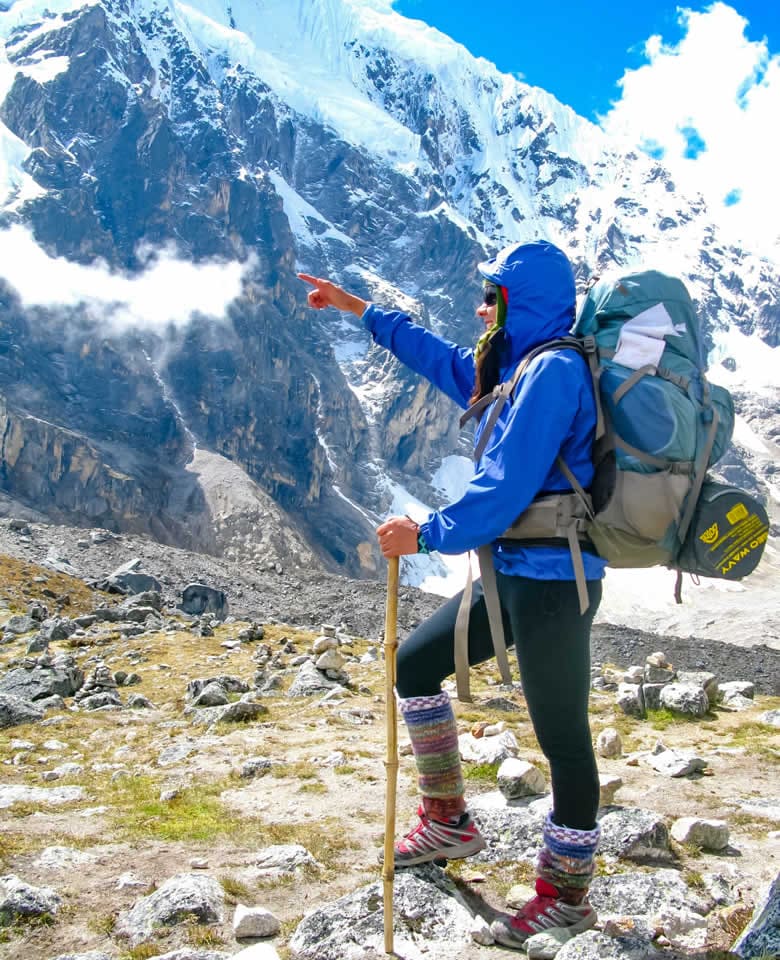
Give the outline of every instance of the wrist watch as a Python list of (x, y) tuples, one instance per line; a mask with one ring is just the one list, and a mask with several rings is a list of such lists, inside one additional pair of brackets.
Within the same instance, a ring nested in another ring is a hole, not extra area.
[(427, 545), (421, 532), (419, 532), (419, 528), (418, 526), (417, 547), (417, 553), (422, 554), (429, 554), (430, 551)]

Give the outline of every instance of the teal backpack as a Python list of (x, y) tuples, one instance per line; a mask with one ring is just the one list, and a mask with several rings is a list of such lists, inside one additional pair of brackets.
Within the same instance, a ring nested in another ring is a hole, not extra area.
[[(639, 568), (662, 565), (677, 571), (676, 598), (681, 603), (682, 573), (737, 580), (753, 572), (761, 557), (770, 527), (764, 506), (745, 492), (713, 480), (706, 473), (722, 456), (730, 441), (734, 424), (733, 402), (727, 389), (707, 382), (700, 328), (693, 303), (682, 281), (656, 271), (643, 271), (613, 279), (596, 280), (588, 289), (570, 335), (538, 346), (521, 361), (512, 378), (468, 409), (460, 424), (493, 406), (474, 456), (478, 461), (501, 410), (530, 362), (540, 353), (555, 349), (575, 349), (587, 360), (593, 379), (598, 421), (593, 452), (594, 476), (591, 488), (585, 492), (560, 455), (556, 461), (574, 492), (541, 496), (503, 533), (502, 539), (561, 542), (571, 550), (582, 613), (589, 607), (581, 549), (594, 549), (614, 567)], [(477, 551), (497, 660), (505, 682), (509, 676), (490, 544)], [(456, 629), (455, 660), (459, 699), (469, 699), (466, 627), (472, 584), (469, 576)]]
[[(661, 564), (678, 571), (677, 600), (683, 572), (738, 580), (753, 571), (759, 562), (770, 526), (764, 506), (744, 492), (709, 479), (706, 471), (720, 460), (731, 439), (734, 423), (733, 401), (727, 389), (707, 382), (701, 332), (693, 303), (682, 281), (653, 270), (612, 279), (597, 281), (587, 292), (572, 332), (585, 345), (603, 414), (603, 431), (594, 451), (597, 474), (588, 534), (601, 555), (614, 567), (646, 567)], [(614, 470), (607, 469), (606, 492), (600, 457), (614, 455)], [(614, 477), (614, 488), (610, 490), (609, 473)]]

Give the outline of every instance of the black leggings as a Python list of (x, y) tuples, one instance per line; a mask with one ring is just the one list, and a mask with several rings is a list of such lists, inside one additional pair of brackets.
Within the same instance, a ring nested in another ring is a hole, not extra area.
[[(555, 823), (584, 831), (594, 829), (599, 799), (599, 782), (588, 717), (588, 700), (590, 684), (590, 628), (601, 599), (602, 581), (588, 581), (590, 605), (585, 615), (580, 614), (576, 584), (572, 581), (537, 580), (496, 574), (507, 646), (514, 646), (528, 710), (541, 749), (550, 764)], [(413, 632), (398, 648), (397, 691), (401, 698), (439, 694), (442, 680), (454, 672), (454, 625), (461, 597), (458, 593)], [(468, 642), (469, 662), (473, 665), (486, 661), (494, 655), (481, 583), (474, 583)]]

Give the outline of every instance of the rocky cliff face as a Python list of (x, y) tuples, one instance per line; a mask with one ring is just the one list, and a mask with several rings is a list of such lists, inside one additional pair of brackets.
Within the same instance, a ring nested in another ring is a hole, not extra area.
[[(20, 300), (8, 271), (0, 295), (0, 425), (2, 429), (2, 492), (56, 520), (147, 534), (170, 543), (257, 561), (260, 541), (271, 562), (318, 563), (366, 576), (379, 569), (371, 528), (389, 501), (392, 477), (431, 501), (430, 473), (458, 443), (451, 406), (370, 345), (358, 323), (308, 311), (296, 269), (331, 275), (366, 297), (401, 306), (456, 341), (474, 340), (475, 263), (506, 241), (547, 236), (570, 252), (582, 284), (595, 271), (645, 260), (687, 277), (714, 345), (729, 325), (773, 348), (780, 343), (777, 273), (772, 265), (722, 243), (700, 200), (679, 195), (665, 170), (646, 157), (616, 155), (597, 130), (546, 94), (503, 76), (443, 38), (427, 46), (394, 33), (380, 5), (334, 0), (182, 8), (166, 2), (57, 2), (44, 8), (29, 1), (0, 14), (8, 78), (0, 112), (12, 168), (0, 225), (26, 224), (49, 255), (80, 264), (104, 263), (117, 274), (141, 276), (158, 250), (195, 263), (239, 261), (244, 267), (242, 292), (221, 319), (195, 314), (161, 331), (122, 329), (80, 304), (40, 307)], [(756, 487), (765, 493), (777, 458), (777, 390), (760, 407), (743, 406), (768, 451), (748, 464)]]

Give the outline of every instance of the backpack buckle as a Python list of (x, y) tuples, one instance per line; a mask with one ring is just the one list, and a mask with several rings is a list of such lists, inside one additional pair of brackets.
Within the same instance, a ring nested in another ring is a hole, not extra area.
[(587, 354), (596, 354), (598, 349), (596, 339), (594, 335), (590, 334), (582, 337), (582, 344)]

